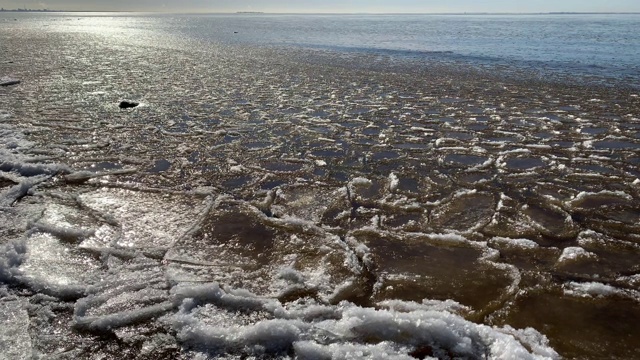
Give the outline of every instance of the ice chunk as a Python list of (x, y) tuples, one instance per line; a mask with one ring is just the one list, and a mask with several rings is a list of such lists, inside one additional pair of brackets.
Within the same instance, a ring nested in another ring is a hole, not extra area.
[(301, 328), (306, 327), (302, 322), (296, 321), (275, 319), (273, 320), (265, 320), (249, 326), (232, 326), (222, 327), (200, 326), (193, 326), (185, 327), (178, 335), (179, 339), (188, 344), (219, 351), (226, 352), (239, 348), (250, 354), (259, 355), (266, 353), (282, 353), (287, 351), (292, 345), (296, 341), (300, 338), (302, 332)]
[(118, 169), (120, 170), (106, 171), (95, 172), (87, 171), (79, 171), (68, 174), (63, 178), (69, 183), (82, 183), (95, 178), (104, 177), (114, 175), (121, 175), (130, 174), (138, 171), (135, 169)]
[(55, 236), (62, 241), (76, 243), (95, 235), (96, 231), (94, 227), (100, 224), (84, 211), (76, 208), (55, 203), (49, 203), (43, 213), (41, 218), (35, 222), (29, 223), (32, 231), (37, 230), (41, 232), (45, 232)]
[[(548, 346), (547, 338), (532, 329), (516, 330), (509, 327), (501, 328), (475, 324), (445, 310), (437, 310), (442, 304), (393, 304), (404, 311), (364, 308), (345, 302), (333, 307), (337, 316), (327, 319), (302, 317), (295, 307), (307, 308), (304, 303), (292, 304), (292, 308), (284, 309), (275, 302), (268, 306), (269, 300), (262, 300), (262, 310), (271, 313), (275, 318), (246, 322), (240, 322), (221, 317), (210, 323), (216, 309), (208, 306), (209, 316), (199, 317), (200, 307), (183, 307), (179, 313), (165, 318), (177, 331), (180, 341), (192, 348), (206, 351), (213, 357), (223, 354), (234, 354), (244, 356), (275, 356), (294, 353), (296, 357), (338, 358), (388, 358), (409, 359), (412, 354), (423, 354), (436, 357), (453, 356), (459, 358), (477, 358), (481, 357), (519, 359), (558, 359), (558, 354)], [(223, 312), (225, 305), (218, 302), (219, 312)], [(197, 296), (204, 291), (193, 289), (192, 293)], [(226, 297), (225, 291), (219, 291), (216, 296)], [(244, 296), (240, 292), (236, 297)]]
[(76, 328), (85, 330), (102, 332), (155, 318), (173, 309), (176, 305), (169, 296), (168, 285), (162, 267), (159, 266), (159, 262), (142, 257), (123, 262), (115, 261), (110, 265), (110, 271), (102, 276), (100, 282), (85, 289), (88, 296), (80, 300), (75, 304), (74, 321)]
[(77, 298), (84, 295), (88, 279), (100, 269), (101, 263), (91, 256), (61, 243), (58, 239), (49, 234), (41, 233), (35, 233), (27, 239), (26, 243), (28, 256), (19, 268), (22, 275), (22, 279), (34, 289), (51, 295), (66, 298)]
[(178, 348), (175, 338), (169, 335), (165, 334), (155, 334), (145, 340), (140, 350), (140, 355), (144, 357), (153, 358), (156, 353), (165, 351), (169, 350), (173, 350)]
[(567, 286), (567, 293), (577, 294), (581, 294), (595, 296), (605, 296), (613, 294), (617, 291), (613, 286), (607, 285), (600, 283), (594, 282), (584, 283), (570, 282)]
[(596, 257), (595, 253), (588, 252), (584, 249), (580, 247), (566, 247), (563, 251), (558, 260), (558, 263), (563, 263), (575, 261), (583, 259), (587, 259)]
[(424, 299), (422, 303), (418, 303), (410, 301), (392, 300), (387, 300), (379, 302), (378, 305), (400, 312), (410, 312), (419, 310), (428, 311), (444, 311), (454, 313), (462, 313), (470, 311), (470, 308), (452, 300), (444, 300), (446, 301)]
[(65, 165), (55, 164), (27, 163), (27, 158), (19, 159), (12, 156), (3, 156), (0, 152), (0, 170), (7, 172), (14, 172), (26, 177), (31, 177), (39, 175), (54, 175), (58, 173), (67, 173), (71, 172), (70, 168)]
[(28, 304), (25, 300), (9, 299), (2, 299), (0, 302), (0, 359), (25, 360), (33, 358), (32, 342), (29, 333), (30, 320), (27, 311)]
[(582, 192), (575, 196), (571, 201), (567, 202), (569, 206), (581, 208), (592, 208), (599, 207), (604, 205), (620, 203), (626, 201), (632, 201), (634, 197), (622, 191), (612, 191), (604, 190), (599, 192)]
[(21, 81), (16, 79), (5, 77), (1, 78), (0, 79), (0, 85), (1, 87), (5, 87), (15, 85), (17, 85), (21, 83)]
[(121, 226), (123, 235), (115, 239), (115, 245), (127, 248), (142, 249), (165, 248), (179, 240), (194, 224), (194, 219), (198, 219), (207, 206), (202, 198), (187, 195), (157, 194), (118, 189), (104, 189), (80, 195), (80, 200), (90, 208), (111, 218)]
[(4, 207), (8, 207), (12, 206), (15, 202), (26, 196), (30, 189), (44, 181), (49, 177), (37, 176), (39, 177), (30, 178), (23, 181), (16, 185), (1, 193), (0, 194), (0, 208)]
[(389, 189), (391, 192), (395, 191), (398, 187), (399, 183), (399, 179), (398, 176), (394, 173), (390, 173), (389, 178)]
[(148, 320), (160, 316), (173, 308), (173, 304), (169, 302), (163, 302), (163, 303), (115, 313), (98, 316), (84, 316), (75, 318), (75, 327), (84, 331), (105, 332), (114, 329)]
[[(375, 290), (373, 297), (378, 300), (397, 299), (419, 301), (426, 299), (452, 299), (479, 311), (487, 307), (489, 303), (501, 298), (507, 289), (516, 286), (520, 276), (511, 269), (498, 267), (487, 258), (498, 256), (490, 253), (485, 244), (470, 241), (457, 234), (415, 234), (411, 236), (402, 236), (402, 247), (397, 246), (400, 240), (396, 233), (368, 231), (355, 231), (354, 235), (358, 241), (367, 245), (377, 272)], [(484, 276), (476, 276), (481, 271)]]
[(526, 249), (530, 250), (538, 248), (540, 246), (535, 242), (528, 239), (518, 239), (499, 237), (494, 237), (491, 242), (507, 248), (511, 248)]
[(0, 245), (0, 282), (5, 283), (13, 281), (16, 275), (20, 274), (18, 269), (26, 257), (27, 248), (25, 242), (22, 240), (15, 240), (17, 241), (12, 241), (6, 244)]
[(296, 217), (317, 223), (327, 221), (326, 217), (330, 213), (341, 211), (350, 206), (345, 200), (346, 196), (341, 190), (337, 190), (329, 187), (311, 187), (307, 185), (302, 185), (298, 186), (293, 186), (282, 189), (278, 194), (277, 204), (273, 208), (273, 212), (279, 216), (287, 215), (291, 217)]
[(430, 226), (438, 230), (475, 231), (482, 228), (490, 222), (495, 211), (497, 201), (493, 195), (485, 193), (468, 192), (464, 193), (454, 194), (451, 201), (442, 204), (432, 212), (431, 217)]
[(540, 233), (551, 238), (566, 239), (574, 239), (580, 229), (573, 221), (570, 215), (561, 209), (555, 206), (547, 205), (540, 206), (536, 205), (527, 205), (522, 208), (522, 213), (527, 216), (529, 224)]
[(355, 178), (350, 181), (350, 185), (353, 187), (364, 186), (370, 186), (372, 183), (372, 181), (366, 178), (360, 177), (356, 177), (358, 178)]
[[(384, 342), (377, 344), (366, 345), (354, 343), (349, 343), (322, 345), (312, 341), (299, 341), (294, 344), (294, 349), (298, 358), (303, 359), (350, 359), (391, 360), (413, 360), (417, 358), (406, 353), (412, 352), (409, 347), (400, 347), (391, 342)], [(427, 359), (436, 359), (429, 356)]]
[[(260, 211), (246, 204), (224, 204), (208, 213), (197, 231), (177, 242), (167, 253), (164, 259), (168, 264), (168, 277), (176, 282), (216, 281), (235, 286), (242, 286), (260, 295), (278, 296), (286, 301), (305, 296), (331, 297), (336, 287), (357, 274), (348, 266), (347, 259), (351, 258), (352, 252), (340, 238), (326, 232), (312, 222), (303, 219), (284, 216), (280, 218), (268, 217)], [(305, 193), (290, 199), (303, 208), (307, 200), (314, 200)], [(283, 276), (287, 279), (298, 279), (299, 291), (295, 292), (289, 281), (283, 281)], [(284, 268), (290, 268), (288, 272), (280, 272)]]

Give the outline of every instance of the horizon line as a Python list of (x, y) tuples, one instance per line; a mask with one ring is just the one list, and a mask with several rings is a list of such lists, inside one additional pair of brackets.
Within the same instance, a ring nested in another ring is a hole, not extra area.
[(274, 12), (252, 11), (226, 11), (222, 12), (210, 11), (188, 11), (184, 12), (174, 11), (148, 10), (68, 10), (46, 9), (2, 9), (0, 12), (44, 12), (67, 13), (142, 13), (165, 14), (204, 15), (209, 14), (234, 15), (622, 15), (626, 14), (633, 15), (638, 15), (640, 12), (635, 11), (629, 12), (607, 12), (571, 11), (527, 12)]

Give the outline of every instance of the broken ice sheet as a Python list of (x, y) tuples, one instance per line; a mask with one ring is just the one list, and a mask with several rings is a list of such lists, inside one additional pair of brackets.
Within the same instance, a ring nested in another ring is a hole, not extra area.
[(133, 249), (166, 249), (181, 238), (193, 225), (207, 207), (204, 197), (175, 194), (144, 192), (121, 189), (104, 188), (93, 192), (85, 193), (79, 196), (80, 201), (86, 206), (101, 214), (119, 227), (120, 232), (111, 245), (117, 247)]
[(30, 334), (29, 336), (30, 319), (27, 311), (28, 301), (18, 298), (2, 297), (0, 300), (0, 335), (0, 358), (5, 359), (25, 360), (32, 359), (34, 354)]
[(354, 231), (354, 237), (369, 248), (370, 254), (380, 273), (373, 296), (377, 299), (402, 299), (420, 301), (424, 299), (455, 300), (480, 312), (509, 291), (514, 282), (514, 275), (509, 268), (502, 268), (484, 260), (486, 250), (479, 244), (477, 246), (457, 235), (424, 235), (408, 236), (401, 240), (390, 233), (368, 230)]
[(19, 269), (25, 281), (33, 288), (45, 293), (56, 296), (75, 298), (83, 294), (88, 282), (96, 273), (101, 272), (101, 262), (91, 254), (82, 251), (61, 242), (58, 238), (46, 233), (35, 233), (26, 239), (27, 257)]
[[(167, 271), (173, 282), (206, 282), (215, 281), (250, 290), (256, 294), (280, 297), (290, 300), (302, 296), (315, 296), (326, 301), (332, 301), (335, 287), (343, 284), (358, 275), (358, 270), (351, 267), (351, 251), (337, 236), (327, 233), (302, 219), (288, 218), (277, 219), (268, 217), (252, 206), (231, 203), (223, 205), (209, 213), (199, 228), (190, 235), (186, 236), (167, 252), (165, 259), (169, 264)], [(298, 272), (303, 279), (297, 294), (287, 292), (295, 289), (280, 281), (282, 268), (291, 268)]]
[(87, 296), (76, 302), (74, 314), (74, 322), (77, 329), (99, 332), (103, 332), (137, 323), (141, 323), (161, 315), (174, 308), (174, 304), (169, 300), (169, 286), (160, 261), (140, 257), (129, 260), (122, 260), (112, 257), (108, 264), (108, 270), (91, 286), (86, 289)]

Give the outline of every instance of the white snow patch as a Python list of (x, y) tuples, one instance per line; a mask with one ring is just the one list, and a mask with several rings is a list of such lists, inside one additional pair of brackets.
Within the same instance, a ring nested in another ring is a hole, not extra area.
[(397, 190), (399, 183), (399, 179), (395, 173), (390, 173), (389, 178), (389, 188), (391, 192), (395, 192), (393, 191)]
[(564, 285), (564, 290), (565, 294), (570, 295), (588, 297), (604, 297), (612, 295), (621, 293), (622, 291), (612, 286), (596, 282), (581, 283), (575, 282), (570, 282)]
[(632, 196), (622, 191), (614, 191), (604, 190), (599, 192), (581, 192), (574, 197), (569, 203), (572, 204), (583, 200), (589, 197), (594, 196), (607, 196), (618, 197), (629, 201), (634, 200)]
[(372, 181), (366, 178), (362, 177), (358, 177), (353, 179), (348, 183), (352, 186), (364, 186), (366, 187), (371, 185), (372, 183)]
[(423, 311), (444, 311), (454, 313), (463, 313), (471, 310), (470, 308), (453, 300), (444, 300), (446, 301), (424, 299), (422, 303), (418, 303), (410, 301), (394, 300), (386, 300), (378, 303), (379, 306), (400, 312), (409, 312), (422, 310)]
[[(305, 304), (288, 304), (286, 308), (272, 300), (258, 298), (247, 293), (236, 293), (232, 299), (224, 300), (231, 294), (214, 285), (208, 285), (191, 289), (186, 287), (181, 290), (182, 295), (193, 295), (193, 299), (184, 297), (178, 313), (164, 318), (174, 329), (183, 343), (196, 349), (204, 348), (219, 354), (227, 354), (240, 351), (250, 356), (276, 355), (284, 353), (292, 348), (298, 358), (318, 357), (323, 358), (385, 358), (408, 359), (411, 351), (421, 346), (430, 346), (437, 352), (453, 354), (460, 358), (472, 358), (486, 356), (493, 359), (559, 359), (558, 354), (549, 347), (547, 338), (533, 329), (515, 330), (509, 327), (501, 328), (475, 324), (444, 309), (455, 307), (455, 303), (437, 302), (430, 303), (388, 302), (381, 305), (390, 309), (363, 308), (347, 302), (332, 306), (313, 307), (312, 313), (303, 310), (312, 308)], [(197, 315), (204, 301), (216, 306), (204, 305), (211, 311), (237, 308), (240, 304), (245, 309), (268, 312), (276, 318), (258, 320), (248, 323), (238, 322), (226, 323), (222, 326), (208, 323)], [(248, 309), (242, 302), (243, 297), (252, 304)], [(377, 345), (366, 344), (368, 339), (376, 339)], [(206, 288), (215, 291), (211, 294)]]
[(597, 256), (593, 253), (589, 252), (584, 249), (580, 247), (568, 247), (564, 249), (557, 262), (560, 264), (561, 263), (571, 262), (583, 259), (595, 258)]
[(18, 268), (26, 258), (27, 247), (25, 243), (22, 239), (21, 241), (12, 241), (6, 244), (0, 245), (0, 282), (4, 283), (11, 282), (15, 277), (15, 276), (20, 274)]
[(511, 238), (499, 237), (495, 237), (490, 240), (503, 246), (511, 248), (525, 249), (529, 250), (538, 248), (539, 246), (537, 243), (531, 240), (522, 238)]

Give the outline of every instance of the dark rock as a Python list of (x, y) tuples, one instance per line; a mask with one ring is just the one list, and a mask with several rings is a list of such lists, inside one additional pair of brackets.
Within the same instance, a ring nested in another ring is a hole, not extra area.
[(138, 106), (139, 106), (139, 104), (138, 102), (130, 101), (126, 101), (126, 100), (120, 102), (119, 107), (121, 109), (134, 108)]
[(4, 79), (0, 80), (0, 86), (5, 87), (9, 86), (14, 85), (20, 84), (21, 82), (20, 80), (10, 79)]

